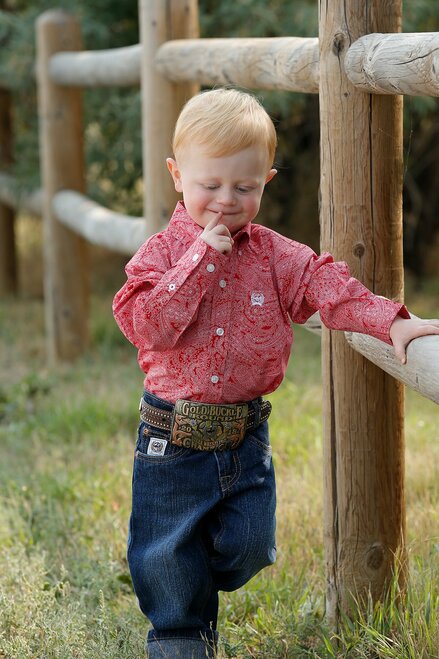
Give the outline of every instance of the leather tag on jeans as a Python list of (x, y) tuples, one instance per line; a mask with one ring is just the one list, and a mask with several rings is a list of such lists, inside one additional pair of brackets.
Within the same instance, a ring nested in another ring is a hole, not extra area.
[(159, 457), (164, 455), (168, 441), (161, 438), (151, 437), (148, 446), (147, 451), (147, 455), (151, 456), (155, 456)]

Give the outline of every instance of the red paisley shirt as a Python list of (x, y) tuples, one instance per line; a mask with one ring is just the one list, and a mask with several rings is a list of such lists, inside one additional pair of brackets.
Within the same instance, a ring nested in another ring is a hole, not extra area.
[(144, 387), (161, 398), (173, 402), (180, 398), (215, 403), (231, 403), (250, 400), (273, 391), (279, 386), (284, 376), (293, 340), (291, 322), (303, 324), (316, 310), (320, 311), (322, 322), (331, 329), (354, 331), (371, 335), (390, 344), (389, 329), (396, 315), (409, 316), (404, 306), (373, 294), (357, 280), (351, 277), (345, 262), (335, 262), (328, 252), (318, 257), (308, 246), (298, 243), (262, 226), (250, 223), (236, 234), (231, 255), (222, 255), (199, 238), (202, 230), (187, 213), (183, 203), (179, 202), (166, 230), (149, 238), (126, 266), (127, 281), (115, 297), (113, 305), (114, 316), (122, 332), (138, 349), (138, 363), (145, 374)]

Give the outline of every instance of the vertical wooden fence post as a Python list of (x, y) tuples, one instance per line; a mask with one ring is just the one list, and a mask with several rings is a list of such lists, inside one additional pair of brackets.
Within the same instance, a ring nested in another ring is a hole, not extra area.
[(168, 221), (176, 203), (177, 197), (169, 174), (166, 167), (165, 159), (172, 155), (172, 133), (178, 115), (183, 104), (198, 90), (198, 86), (190, 83), (178, 84), (169, 81), (156, 71), (154, 61), (156, 51), (161, 44), (172, 39), (197, 38), (199, 34), (197, 0), (139, 0), (139, 10), (142, 51), (142, 100), (143, 146), (145, 217), (156, 232)]
[(40, 155), (42, 179), (44, 190), (43, 235), (44, 243), (44, 280), (47, 340), (50, 360), (73, 359), (84, 350), (87, 340), (87, 272), (86, 245), (83, 239), (57, 221), (52, 208), (52, 199), (55, 193), (63, 188), (84, 192), (83, 135), (81, 93), (78, 89), (56, 85), (50, 80), (49, 65), (51, 56), (58, 51), (76, 51), (82, 48), (79, 24), (74, 17), (61, 10), (49, 10), (41, 15), (37, 21), (37, 69), (40, 134)]
[[(18, 288), (17, 273), (16, 244), (15, 243), (15, 211), (4, 204), (0, 203), (0, 295), (4, 295), (16, 293)], [(11, 104), (11, 95), (8, 90), (0, 88), (0, 169), (5, 169), (12, 163), (13, 136), (12, 131)]]
[[(400, 300), (403, 292), (402, 235), (402, 96), (372, 96), (355, 90), (344, 73), (343, 59), (350, 44), (364, 34), (374, 32), (395, 32), (400, 31), (402, 0), (360, 2), (353, 0), (320, 0), (321, 219), (322, 249), (332, 252), (336, 258), (348, 262), (352, 273), (377, 293)], [(325, 331), (323, 338), (324, 439), (325, 483), (325, 543), (327, 566), (327, 613), (329, 621), (336, 627), (340, 610), (349, 610), (353, 596), (362, 600), (370, 592), (374, 602), (382, 597), (395, 565), (395, 555), (404, 543), (405, 512), (404, 503), (403, 388), (401, 384), (349, 348), (342, 333)]]

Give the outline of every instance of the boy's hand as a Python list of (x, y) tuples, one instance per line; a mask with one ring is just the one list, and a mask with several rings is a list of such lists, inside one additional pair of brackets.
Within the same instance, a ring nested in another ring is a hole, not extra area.
[(222, 213), (218, 213), (205, 227), (201, 235), (201, 239), (217, 251), (224, 254), (230, 254), (233, 246), (233, 240), (229, 230), (224, 224), (218, 224), (222, 216)]
[(405, 319), (397, 315), (390, 328), (390, 338), (393, 344), (396, 358), (404, 365), (406, 362), (406, 348), (410, 341), (418, 337), (435, 334), (439, 336), (439, 320), (435, 319), (428, 320), (424, 320), (417, 318)]

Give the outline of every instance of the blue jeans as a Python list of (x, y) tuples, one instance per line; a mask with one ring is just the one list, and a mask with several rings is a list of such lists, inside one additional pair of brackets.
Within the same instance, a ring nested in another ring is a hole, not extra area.
[[(147, 637), (148, 656), (153, 659), (160, 657), (195, 659), (213, 657), (217, 638), (218, 590), (231, 591), (243, 585), (260, 570), (275, 561), (275, 482), (268, 435), (268, 425), (266, 420), (258, 427), (248, 432), (238, 449), (231, 451), (198, 451), (173, 445), (169, 442), (169, 432), (159, 430), (140, 422), (134, 462), (132, 504), (128, 543), (128, 560), (134, 587), (141, 609), (153, 626)], [(152, 437), (168, 441), (163, 455), (148, 455), (148, 447)], [(172, 405), (145, 391), (144, 400), (161, 409), (172, 409)]]

